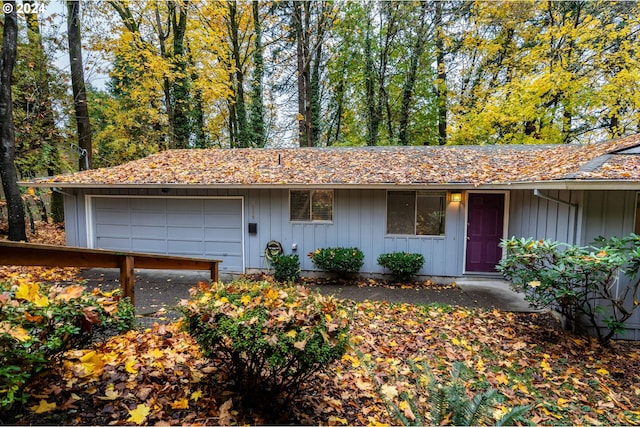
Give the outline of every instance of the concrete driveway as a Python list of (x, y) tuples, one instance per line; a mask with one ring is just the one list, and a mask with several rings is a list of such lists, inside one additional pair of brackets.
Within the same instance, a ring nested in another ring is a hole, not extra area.
[[(507, 281), (490, 278), (463, 278), (455, 281), (457, 286), (432, 289), (412, 289), (378, 286), (370, 286), (310, 285), (325, 294), (331, 294), (339, 298), (358, 301), (371, 300), (387, 301), (391, 303), (435, 304), (445, 304), (476, 308), (490, 309), (494, 308), (505, 311), (520, 312), (529, 312), (534, 311), (519, 293), (512, 291)], [(180, 300), (189, 298), (189, 289), (196, 286), (199, 281), (209, 281), (209, 272), (202, 272), (163, 270), (135, 270), (135, 281), (136, 314), (140, 317), (169, 317), (174, 318), (178, 315), (173, 309)], [(96, 287), (106, 290), (111, 290), (119, 287), (119, 269), (84, 269), (81, 275), (86, 280), (88, 289)], [(221, 281), (230, 281), (230, 277), (221, 276)]]

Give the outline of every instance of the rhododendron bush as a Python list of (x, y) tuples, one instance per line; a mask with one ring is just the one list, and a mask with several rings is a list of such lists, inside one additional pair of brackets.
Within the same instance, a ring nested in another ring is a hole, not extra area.
[(640, 286), (640, 236), (633, 234), (624, 237), (598, 238), (593, 246), (578, 247), (548, 240), (520, 239), (514, 238), (501, 242), (507, 253), (497, 269), (512, 283), (512, 288), (525, 294), (525, 298), (535, 308), (551, 308), (557, 310), (575, 327), (587, 325), (594, 331), (602, 344), (607, 345), (614, 335), (624, 331), (625, 322), (631, 318), (638, 305)]

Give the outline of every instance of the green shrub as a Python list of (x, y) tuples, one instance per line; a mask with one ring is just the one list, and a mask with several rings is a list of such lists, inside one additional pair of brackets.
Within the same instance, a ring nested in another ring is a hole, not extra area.
[(0, 412), (8, 412), (16, 402), (25, 402), (28, 397), (22, 390), (30, 378), (50, 365), (52, 359), (64, 351), (88, 342), (95, 328), (106, 325), (122, 331), (131, 328), (133, 321), (133, 306), (126, 300), (118, 300), (117, 295), (108, 294), (88, 294), (83, 286), (78, 285), (62, 286), (52, 286), (29, 282), (22, 278), (15, 281), (0, 283)]
[(357, 273), (362, 267), (364, 263), (364, 254), (359, 248), (346, 248), (338, 247), (336, 248), (327, 248), (317, 249), (309, 255), (315, 267), (326, 271), (335, 273), (342, 277), (348, 273)]
[(220, 362), (218, 366), (225, 370), (247, 407), (256, 408), (275, 404), (275, 397), (290, 399), (297, 393), (302, 382), (309, 377), (343, 355), (349, 344), (349, 326), (348, 313), (334, 298), (325, 296), (303, 287), (284, 286), (280, 287), (264, 282), (235, 281), (226, 285), (215, 283), (210, 286), (202, 283), (191, 299), (181, 301), (181, 309), (185, 317), (185, 327), (198, 343), (207, 358)]
[(401, 282), (406, 282), (411, 280), (417, 274), (424, 264), (424, 259), (423, 255), (418, 253), (396, 252), (382, 254), (378, 257), (377, 261), (379, 265), (390, 270), (394, 281)]
[(273, 257), (272, 262), (274, 269), (274, 277), (276, 281), (283, 282), (295, 282), (299, 280), (300, 276), (300, 263), (298, 255), (294, 254), (295, 255), (280, 255)]
[[(601, 344), (607, 345), (614, 335), (624, 330), (624, 325), (638, 307), (640, 279), (638, 275), (640, 268), (640, 236), (633, 234), (622, 238), (596, 239), (597, 246), (578, 247), (545, 240), (523, 239), (509, 239), (501, 243), (507, 252), (498, 269), (511, 283), (513, 289), (524, 294), (527, 301), (535, 308), (551, 308), (559, 311), (569, 322), (569, 326), (581, 325), (585, 320), (595, 332)], [(629, 283), (619, 279), (620, 272), (624, 272), (629, 279)]]

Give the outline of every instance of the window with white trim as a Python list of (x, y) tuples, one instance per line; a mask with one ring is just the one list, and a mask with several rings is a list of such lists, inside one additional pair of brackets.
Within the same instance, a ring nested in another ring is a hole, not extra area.
[(290, 190), (290, 220), (303, 222), (322, 221), (327, 222), (333, 220), (333, 190), (322, 190), (316, 189), (314, 190)]
[(414, 235), (428, 235), (439, 236), (444, 235), (445, 227), (446, 192), (424, 191), (387, 191), (387, 234)]

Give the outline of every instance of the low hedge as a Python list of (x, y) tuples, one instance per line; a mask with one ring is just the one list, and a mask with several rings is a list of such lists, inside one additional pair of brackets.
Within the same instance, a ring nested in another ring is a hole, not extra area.
[(275, 280), (283, 283), (290, 282), (297, 282), (300, 278), (300, 273), (301, 271), (299, 258), (297, 254), (293, 254), (291, 255), (280, 255), (273, 257), (272, 262), (274, 269), (274, 276)]
[(418, 253), (395, 252), (382, 254), (378, 257), (377, 261), (379, 265), (390, 270), (394, 281), (399, 282), (406, 282), (414, 278), (423, 266), (425, 261), (423, 255)]
[(325, 248), (317, 249), (309, 255), (314, 266), (315, 267), (326, 271), (335, 273), (340, 276), (344, 276), (349, 273), (358, 273), (364, 264), (364, 254), (360, 249), (356, 248), (334, 247), (336, 248)]

